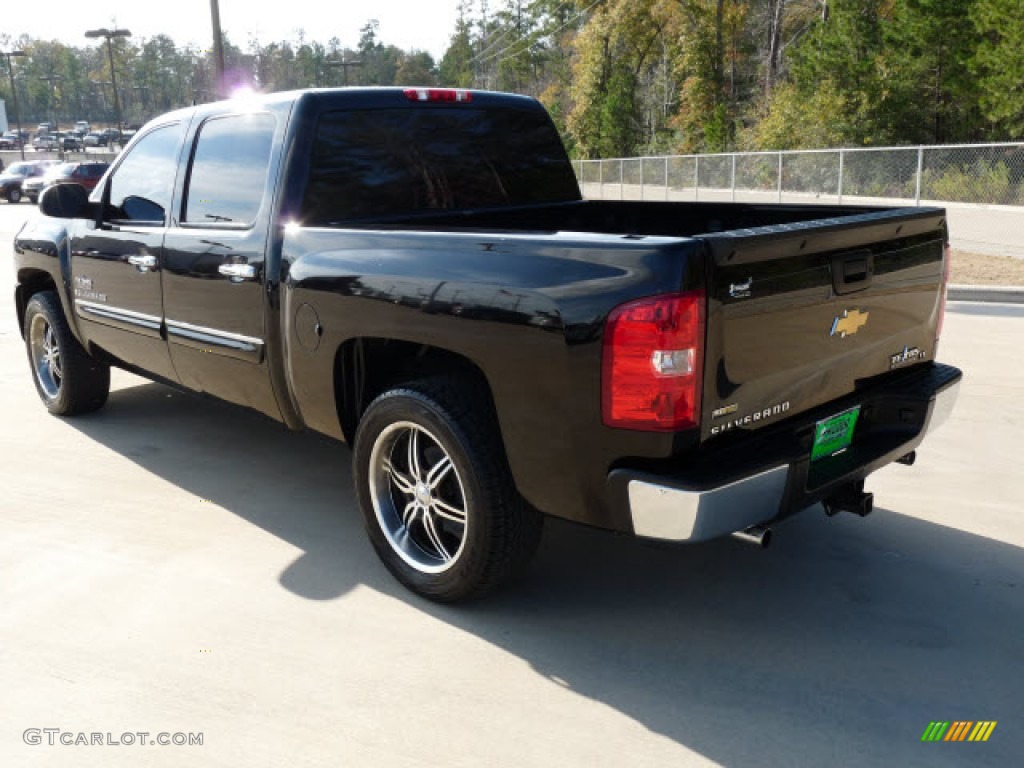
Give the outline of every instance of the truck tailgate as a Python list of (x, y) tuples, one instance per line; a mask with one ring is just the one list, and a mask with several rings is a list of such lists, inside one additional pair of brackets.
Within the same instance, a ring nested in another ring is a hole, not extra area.
[(708, 255), (708, 308), (701, 438), (705, 440), (741, 430), (755, 430), (849, 394), (890, 371), (934, 360), (942, 297), (946, 235), (944, 210), (933, 208), (887, 210), (816, 221), (702, 235)]

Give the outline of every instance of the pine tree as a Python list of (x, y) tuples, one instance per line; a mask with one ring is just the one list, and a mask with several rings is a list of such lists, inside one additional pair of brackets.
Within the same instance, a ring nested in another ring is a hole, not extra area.
[(976, 0), (971, 16), (974, 26), (981, 38), (972, 65), (972, 70), (978, 77), (981, 109), (1004, 139), (1017, 140), (1024, 138), (1024, 38), (1024, 17), (1019, 0)]

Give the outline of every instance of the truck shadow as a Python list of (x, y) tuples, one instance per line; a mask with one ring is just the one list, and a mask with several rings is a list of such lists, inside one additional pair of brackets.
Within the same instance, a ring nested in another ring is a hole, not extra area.
[[(438, 606), (416, 598), (397, 585), (378, 562), (364, 534), (351, 485), (348, 448), (314, 434), (293, 434), (260, 416), (226, 405), (150, 384), (116, 391), (101, 418), (70, 419), (67, 423), (162, 478), (216, 504), (301, 549), (304, 554), (283, 569), (278, 579), (284, 588), (311, 600), (331, 600), (362, 584), (374, 588), (522, 658), (540, 676), (620, 712), (651, 730), (722, 765), (958, 765), (970, 747), (972, 764), (1013, 765), (1024, 751), (1017, 715), (1024, 683), (1024, 556), (1020, 548), (880, 509), (867, 521), (809, 511), (780, 528), (773, 548), (765, 553), (730, 539), (687, 549), (662, 547), (550, 520), (534, 569), (524, 582), (481, 603), (458, 607)], [(1004, 720), (985, 745), (921, 745), (920, 736), (931, 719)]]

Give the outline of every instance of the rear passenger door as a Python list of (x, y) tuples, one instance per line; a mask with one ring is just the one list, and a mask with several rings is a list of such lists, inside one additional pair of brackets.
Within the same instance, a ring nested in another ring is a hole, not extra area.
[(163, 283), (163, 304), (170, 353), (182, 384), (273, 415), (277, 414), (265, 351), (266, 278), (265, 264), (274, 175), (280, 144), (278, 121), (274, 114), (261, 112), (212, 116), (199, 124), (195, 131), (177, 219), (165, 238), (165, 269)]

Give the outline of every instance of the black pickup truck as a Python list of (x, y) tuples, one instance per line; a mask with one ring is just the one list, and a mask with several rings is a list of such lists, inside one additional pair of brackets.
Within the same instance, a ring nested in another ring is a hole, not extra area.
[(286, 93), (199, 106), (161, 116), (140, 130), (89, 197), (77, 187), (54, 186), (15, 241), (16, 304), (36, 387), (50, 412), (68, 417), (100, 408), (108, 397), (110, 365), (255, 409), (295, 429), (313, 429), (352, 444), (356, 489), (370, 539), (385, 564), (407, 587), (435, 600), (454, 600), (482, 594), (522, 570), (537, 546), (544, 514), (653, 539), (693, 543), (732, 533), (765, 545), (771, 524), (819, 502), (829, 511), (870, 512), (864, 477), (891, 462), (912, 463), (918, 445), (952, 410), (962, 373), (935, 361), (944, 310), (948, 258), (943, 209), (585, 201), (550, 117), (535, 100), (507, 94), (443, 89), (335, 89)]

